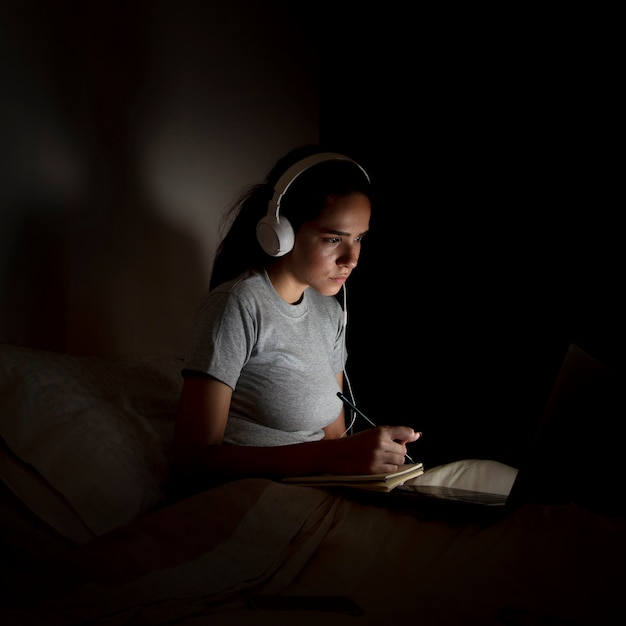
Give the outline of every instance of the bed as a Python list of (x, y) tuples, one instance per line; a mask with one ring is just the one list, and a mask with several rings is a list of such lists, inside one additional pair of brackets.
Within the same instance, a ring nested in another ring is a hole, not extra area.
[[(0, 496), (2, 571), (0, 623), (34, 626), (49, 624), (176, 624), (184, 626), (251, 624), (321, 624), (517, 625), (521, 626), (626, 624), (623, 596), (626, 579), (626, 521), (622, 516), (605, 515), (574, 505), (525, 505), (507, 515), (488, 519), (459, 518), (414, 506), (387, 506), (383, 500), (263, 479), (239, 480), (183, 496), (170, 475), (170, 444), (181, 383), (181, 358), (157, 354), (111, 358), (79, 356), (6, 344), (0, 348)], [(292, 601), (268, 608), (258, 602), (259, 597)]]

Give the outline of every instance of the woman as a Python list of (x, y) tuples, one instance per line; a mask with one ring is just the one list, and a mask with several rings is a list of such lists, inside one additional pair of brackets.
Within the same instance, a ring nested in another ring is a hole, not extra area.
[[(265, 182), (252, 188), (234, 205), (235, 218), (217, 253), (208, 294), (198, 313), (184, 368), (184, 383), (175, 433), (175, 465), (180, 474), (221, 479), (248, 476), (281, 476), (320, 473), (373, 473), (393, 471), (405, 461), (406, 445), (420, 436), (409, 427), (379, 427), (348, 437), (343, 404), (336, 393), (343, 390), (345, 361), (344, 314), (336, 296), (357, 264), (363, 239), (368, 231), (372, 205), (372, 191), (368, 175), (358, 164), (341, 155), (323, 154), (315, 147), (303, 147), (288, 154), (272, 169)], [(287, 248), (270, 248), (283, 237)]]
[(359, 164), (343, 155), (327, 153), (312, 145), (295, 149), (278, 162), (262, 184), (251, 187), (232, 208), (232, 223), (217, 251), (208, 292), (198, 312), (183, 369), (184, 381), (174, 439), (174, 462), (179, 478), (207, 483), (246, 477), (278, 477), (324, 473), (347, 474), (392, 472), (404, 463), (408, 443), (415, 442), (421, 434), (406, 426), (376, 426), (353, 435), (346, 421), (343, 403), (337, 396), (346, 381), (345, 317), (337, 295), (357, 265), (370, 220), (374, 195), (368, 174)]

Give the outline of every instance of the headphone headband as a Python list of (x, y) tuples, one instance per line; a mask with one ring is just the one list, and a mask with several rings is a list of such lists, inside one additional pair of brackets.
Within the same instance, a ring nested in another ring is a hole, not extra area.
[(269, 203), (267, 214), (258, 222), (256, 230), (258, 242), (266, 253), (275, 257), (282, 256), (292, 250), (295, 240), (295, 235), (292, 227), (288, 219), (280, 216), (280, 204), (283, 196), (293, 182), (305, 171), (316, 164), (328, 161), (347, 161), (359, 168), (369, 183), (370, 177), (364, 168), (355, 161), (344, 155), (338, 153), (324, 152), (307, 157), (297, 162), (286, 170), (276, 183), (273, 196)]
[(339, 160), (352, 163), (361, 170), (368, 182), (370, 182), (370, 177), (364, 168), (358, 163), (352, 159), (342, 154), (330, 152), (324, 152), (307, 157), (297, 162), (285, 171), (276, 184), (274, 188), (274, 193), (268, 208), (268, 215), (274, 215), (278, 220), (279, 214), (280, 204), (282, 197), (291, 185), (300, 175), (311, 167), (322, 162)]

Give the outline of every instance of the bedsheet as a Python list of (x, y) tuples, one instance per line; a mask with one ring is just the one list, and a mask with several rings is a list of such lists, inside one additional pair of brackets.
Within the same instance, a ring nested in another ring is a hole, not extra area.
[[(29, 603), (3, 608), (1, 623), (29, 626), (87, 624), (114, 626), (124, 624), (179, 624), (185, 626), (241, 624), (414, 624), (440, 626), (511, 624), (522, 626), (624, 624), (626, 620), (622, 599), (626, 573), (626, 521), (571, 506), (528, 505), (493, 522), (446, 519), (422, 510), (393, 508), (343, 496), (329, 490), (283, 484), (263, 479), (245, 479), (212, 488), (152, 513), (60, 555), (33, 579)], [(314, 610), (258, 611), (248, 607), (251, 594), (349, 596), (361, 609), (360, 616)]]

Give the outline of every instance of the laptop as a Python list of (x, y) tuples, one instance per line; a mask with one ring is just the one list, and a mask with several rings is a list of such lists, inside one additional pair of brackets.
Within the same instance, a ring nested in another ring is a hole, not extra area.
[(412, 506), (419, 503), (421, 511), (453, 514), (456, 518), (465, 513), (475, 518), (478, 513), (489, 519), (509, 512), (525, 503), (554, 504), (575, 503), (598, 512), (614, 515), (626, 515), (626, 500), (623, 496), (626, 473), (622, 460), (624, 445), (619, 433), (626, 414), (624, 374), (607, 366), (574, 344), (570, 344), (566, 352), (528, 448), (528, 452), (521, 464), (509, 495), (502, 495), (447, 487), (418, 485), (398, 487), (388, 494), (383, 494), (387, 499), (385, 505)]
[(625, 393), (626, 389), (624, 372), (606, 365), (572, 343), (568, 349), (541, 417), (528, 454), (523, 461), (507, 501), (507, 508), (515, 508), (526, 502), (545, 504), (562, 504), (575, 503), (600, 513), (626, 515), (626, 500), (623, 496), (626, 474), (624, 462), (624, 446), (621, 433), (626, 412)]

